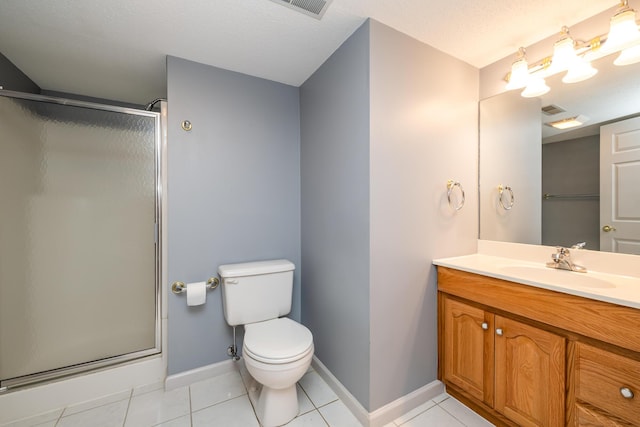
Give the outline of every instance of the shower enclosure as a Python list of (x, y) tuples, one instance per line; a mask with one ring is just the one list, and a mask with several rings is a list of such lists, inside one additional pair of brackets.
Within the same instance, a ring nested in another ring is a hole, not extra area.
[(151, 355), (160, 352), (160, 306), (159, 302), (160, 254), (159, 228), (160, 216), (160, 117), (158, 113), (0, 90), (0, 391)]

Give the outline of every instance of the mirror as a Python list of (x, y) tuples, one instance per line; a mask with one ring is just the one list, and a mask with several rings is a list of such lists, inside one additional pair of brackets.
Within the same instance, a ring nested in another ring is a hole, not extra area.
[[(562, 83), (563, 72), (546, 80), (552, 91), (539, 98), (524, 98), (520, 96), (521, 90), (506, 92), (480, 101), (480, 179), (480, 239), (535, 244), (570, 246), (578, 242), (587, 241), (586, 249), (600, 250), (601, 241), (610, 237), (601, 228), (609, 223), (600, 217), (600, 202), (611, 203), (612, 192), (600, 189), (600, 130), (603, 125), (640, 116), (640, 63), (621, 67), (613, 65), (614, 55), (598, 59), (593, 64), (600, 72), (591, 79), (580, 83), (568, 84)], [(632, 190), (617, 191), (621, 197), (615, 208), (625, 209), (625, 216), (640, 216), (640, 199), (637, 186)], [(573, 129), (561, 131), (550, 127), (546, 123), (578, 115), (585, 116), (588, 120), (583, 125)], [(640, 254), (640, 238), (629, 239), (629, 244), (603, 250)], [(512, 197), (504, 187), (509, 187), (514, 199), (513, 209), (505, 209), (502, 205)], [(541, 111), (545, 107), (558, 107), (562, 110), (546, 114)], [(640, 173), (640, 161), (636, 161), (637, 166), (625, 169)], [(640, 152), (640, 146), (627, 150)]]

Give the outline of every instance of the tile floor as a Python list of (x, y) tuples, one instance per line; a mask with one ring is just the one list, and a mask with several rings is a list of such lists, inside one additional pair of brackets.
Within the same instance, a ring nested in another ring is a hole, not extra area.
[[(77, 404), (5, 425), (13, 427), (33, 426), (48, 427), (100, 427), (123, 426), (145, 427), (149, 426), (180, 427), (259, 427), (245, 384), (249, 385), (245, 369), (238, 372), (233, 372), (195, 383), (190, 386), (165, 392), (161, 383), (114, 394), (98, 400)], [(289, 423), (287, 427), (350, 427), (362, 426), (321, 377), (311, 368), (298, 383), (298, 394), (300, 415)], [(424, 426), (451, 427), (484, 427), (492, 425), (450, 396), (443, 394), (389, 423), (384, 427), (420, 427)]]

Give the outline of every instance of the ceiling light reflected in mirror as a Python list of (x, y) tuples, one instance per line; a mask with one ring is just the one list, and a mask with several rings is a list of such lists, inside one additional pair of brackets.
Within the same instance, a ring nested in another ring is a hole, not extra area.
[(588, 121), (587, 117), (583, 115), (579, 115), (577, 116), (571, 117), (551, 122), (544, 123), (545, 125), (553, 127), (557, 129), (563, 130), (577, 127), (581, 126)]

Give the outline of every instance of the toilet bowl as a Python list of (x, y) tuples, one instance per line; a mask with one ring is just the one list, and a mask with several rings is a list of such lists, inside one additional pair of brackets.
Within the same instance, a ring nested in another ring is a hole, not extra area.
[(264, 427), (280, 426), (287, 423), (298, 414), (298, 407), (296, 383), (307, 371), (311, 363), (314, 350), (311, 332), (305, 327), (288, 318), (278, 318), (245, 326), (245, 337), (242, 351), (245, 364), (248, 372), (262, 386), (257, 399), (254, 403), (257, 416)]

